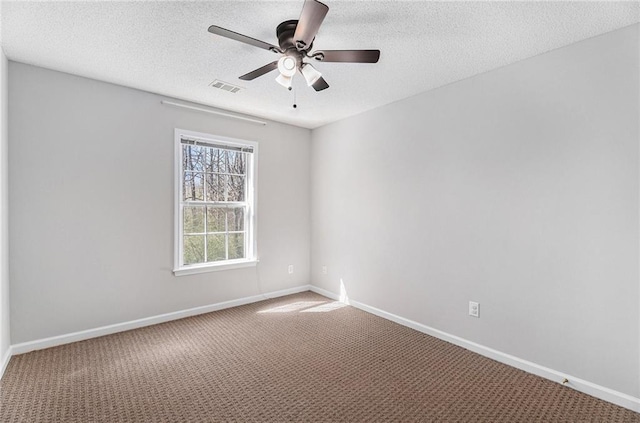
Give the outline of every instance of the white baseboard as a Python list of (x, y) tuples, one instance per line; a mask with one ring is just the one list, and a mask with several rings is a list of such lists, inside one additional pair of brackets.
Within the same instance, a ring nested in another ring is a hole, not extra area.
[[(422, 324), (350, 299), (346, 302), (359, 309), (448, 342), (500, 362), (561, 384), (566, 378), (569, 382), (564, 385), (576, 390), (634, 411), (640, 413), (640, 399), (596, 384), (537, 364), (505, 353)], [(339, 295), (315, 286), (311, 285), (310, 290), (319, 294), (335, 300), (339, 300)]]
[(0, 380), (4, 374), (6, 368), (12, 355), (13, 355), (12, 350), (12, 346), (9, 346), (3, 357), (1, 358), (0, 367)]
[[(315, 286), (314, 285), (310, 285), (310, 289), (311, 291), (316, 293), (334, 300), (339, 301), (340, 299), (339, 295), (335, 293), (329, 291)], [(350, 300), (346, 302), (350, 304), (351, 301)]]
[[(188, 309), (120, 323), (100, 327), (57, 336), (16, 344), (10, 347), (11, 355), (15, 355), (84, 340), (143, 327), (224, 309), (252, 303), (271, 298), (274, 298), (310, 290), (309, 284), (296, 287), (267, 293), (209, 305), (192, 308)], [(3, 366), (7, 365), (3, 361)]]

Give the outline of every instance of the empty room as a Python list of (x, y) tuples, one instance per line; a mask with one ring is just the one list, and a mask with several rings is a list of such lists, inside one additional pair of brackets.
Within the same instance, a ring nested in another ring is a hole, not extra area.
[(640, 2), (279, 0), (273, 1), (0, 1), (0, 422), (170, 422), (640, 422)]

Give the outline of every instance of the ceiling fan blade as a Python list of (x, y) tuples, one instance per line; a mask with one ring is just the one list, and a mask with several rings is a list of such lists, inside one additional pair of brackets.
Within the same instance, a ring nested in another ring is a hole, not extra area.
[(362, 63), (377, 63), (380, 56), (380, 50), (321, 50), (313, 54), (319, 54), (315, 59), (325, 62), (339, 62)]
[(249, 81), (261, 76), (276, 69), (277, 69), (278, 64), (277, 60), (273, 62), (268, 64), (255, 70), (248, 73), (239, 77), (239, 79)]
[(325, 81), (323, 77), (320, 77), (312, 86), (315, 90), (316, 91), (321, 91), (325, 89), (329, 88), (329, 86), (327, 82)]
[(329, 9), (326, 5), (316, 0), (305, 0), (301, 14), (297, 24), (293, 39), (298, 49), (303, 50), (309, 47), (313, 41)]
[(277, 52), (281, 52), (279, 48), (269, 43), (246, 36), (227, 29), (222, 28), (214, 25), (212, 25), (207, 29), (210, 33), (218, 35), (234, 40), (248, 44), (260, 48), (271, 51)]

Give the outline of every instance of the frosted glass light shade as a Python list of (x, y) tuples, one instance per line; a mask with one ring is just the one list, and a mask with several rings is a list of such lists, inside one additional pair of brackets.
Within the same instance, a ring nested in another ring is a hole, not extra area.
[(312, 86), (314, 83), (318, 81), (322, 75), (320, 72), (315, 69), (312, 65), (308, 64), (304, 64), (301, 68), (301, 72), (305, 79), (308, 85), (308, 86)]
[(290, 88), (292, 84), (292, 77), (289, 77), (282, 74), (279, 74), (275, 79), (278, 83), (286, 88)]
[(293, 77), (296, 72), (296, 60), (293, 58), (288, 56), (284, 56), (278, 60), (278, 69), (280, 74), (290, 78)]

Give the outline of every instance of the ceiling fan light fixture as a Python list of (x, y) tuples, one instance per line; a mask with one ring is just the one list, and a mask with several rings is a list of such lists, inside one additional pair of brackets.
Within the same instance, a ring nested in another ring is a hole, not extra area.
[(275, 79), (279, 84), (288, 89), (291, 88), (292, 84), (292, 77), (286, 76), (282, 74), (279, 74)]
[(294, 76), (296, 72), (297, 63), (295, 58), (288, 56), (284, 56), (278, 60), (278, 69), (281, 75), (290, 78)]
[(303, 64), (301, 68), (301, 72), (307, 82), (308, 86), (312, 86), (315, 83), (321, 78), (322, 74), (311, 65), (309, 64)]

